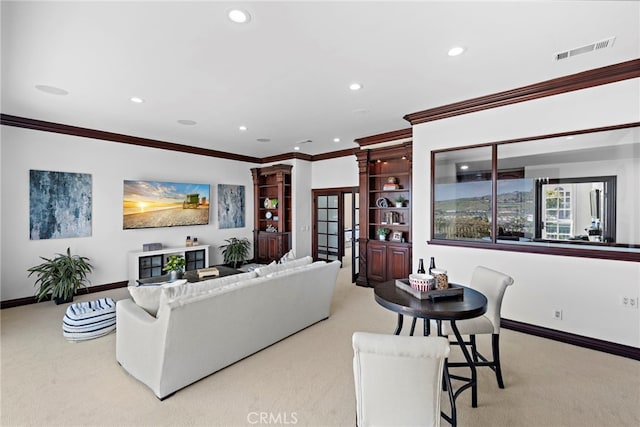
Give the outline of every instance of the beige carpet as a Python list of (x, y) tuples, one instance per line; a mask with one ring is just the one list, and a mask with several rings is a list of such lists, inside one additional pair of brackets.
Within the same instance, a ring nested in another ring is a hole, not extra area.
[[(115, 361), (115, 334), (80, 343), (69, 343), (62, 337), (61, 322), (66, 306), (57, 306), (50, 302), (1, 310), (1, 426), (217, 426), (276, 425), (353, 426), (355, 421), (351, 336), (354, 331), (392, 333), (396, 316), (375, 303), (371, 290), (350, 284), (350, 268), (342, 268), (330, 318), (190, 386), (161, 402), (143, 385), (128, 375)], [(503, 329), (501, 337), (505, 390), (498, 389), (493, 373), (484, 367), (479, 373), (479, 407), (470, 408), (470, 392), (464, 392), (458, 401), (460, 426), (640, 426), (640, 364), (635, 361)], [(125, 288), (112, 291), (82, 296), (76, 300), (91, 300), (103, 296), (119, 299), (129, 297)]]

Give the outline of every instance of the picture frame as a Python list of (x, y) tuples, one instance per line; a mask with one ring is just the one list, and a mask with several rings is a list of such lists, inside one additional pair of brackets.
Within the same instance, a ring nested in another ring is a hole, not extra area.
[(401, 242), (402, 240), (402, 234), (404, 234), (400, 231), (393, 231), (391, 235), (390, 241)]

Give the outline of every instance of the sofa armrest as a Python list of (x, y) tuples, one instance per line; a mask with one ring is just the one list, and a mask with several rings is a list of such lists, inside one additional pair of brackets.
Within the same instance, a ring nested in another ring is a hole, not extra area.
[(156, 319), (139, 306), (131, 299), (124, 299), (116, 302), (116, 361), (133, 376), (149, 386), (159, 397), (159, 386), (164, 358), (167, 323), (167, 319)]

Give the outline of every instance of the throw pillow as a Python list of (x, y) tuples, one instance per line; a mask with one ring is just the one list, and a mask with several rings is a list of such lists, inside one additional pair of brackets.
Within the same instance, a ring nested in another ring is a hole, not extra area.
[(290, 261), (295, 260), (295, 255), (293, 251), (293, 249), (292, 249), (289, 251), (281, 257), (278, 263), (280, 264), (284, 264)]
[(152, 284), (136, 286), (129, 286), (128, 289), (131, 296), (135, 303), (153, 316), (155, 317), (159, 306), (160, 296), (163, 288), (176, 287), (184, 284), (188, 281), (183, 279), (178, 281), (162, 284)]

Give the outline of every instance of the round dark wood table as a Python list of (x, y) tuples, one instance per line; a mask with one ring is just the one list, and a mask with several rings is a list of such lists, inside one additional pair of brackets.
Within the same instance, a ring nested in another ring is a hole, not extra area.
[[(449, 284), (453, 288), (462, 288), (464, 293), (460, 296), (430, 299), (420, 299), (397, 287), (394, 280), (378, 284), (374, 288), (375, 301), (385, 308), (399, 314), (394, 334), (399, 335), (402, 329), (404, 314), (414, 318), (410, 334), (413, 335), (416, 317), (424, 319), (424, 336), (430, 335), (429, 320), (437, 320), (438, 328), (438, 334), (441, 335), (441, 321), (450, 321), (451, 327), (456, 337), (457, 343), (461, 349), (471, 372), (470, 378), (450, 375), (447, 362), (445, 366), (445, 380), (451, 403), (451, 417), (443, 413), (443, 417), (454, 426), (457, 424), (455, 401), (458, 395), (470, 386), (472, 390), (472, 407), (477, 407), (477, 381), (475, 364), (456, 325), (456, 321), (478, 317), (487, 312), (487, 298), (481, 293), (471, 288), (455, 284)], [(466, 382), (459, 389), (454, 392), (451, 386), (450, 377)]]

